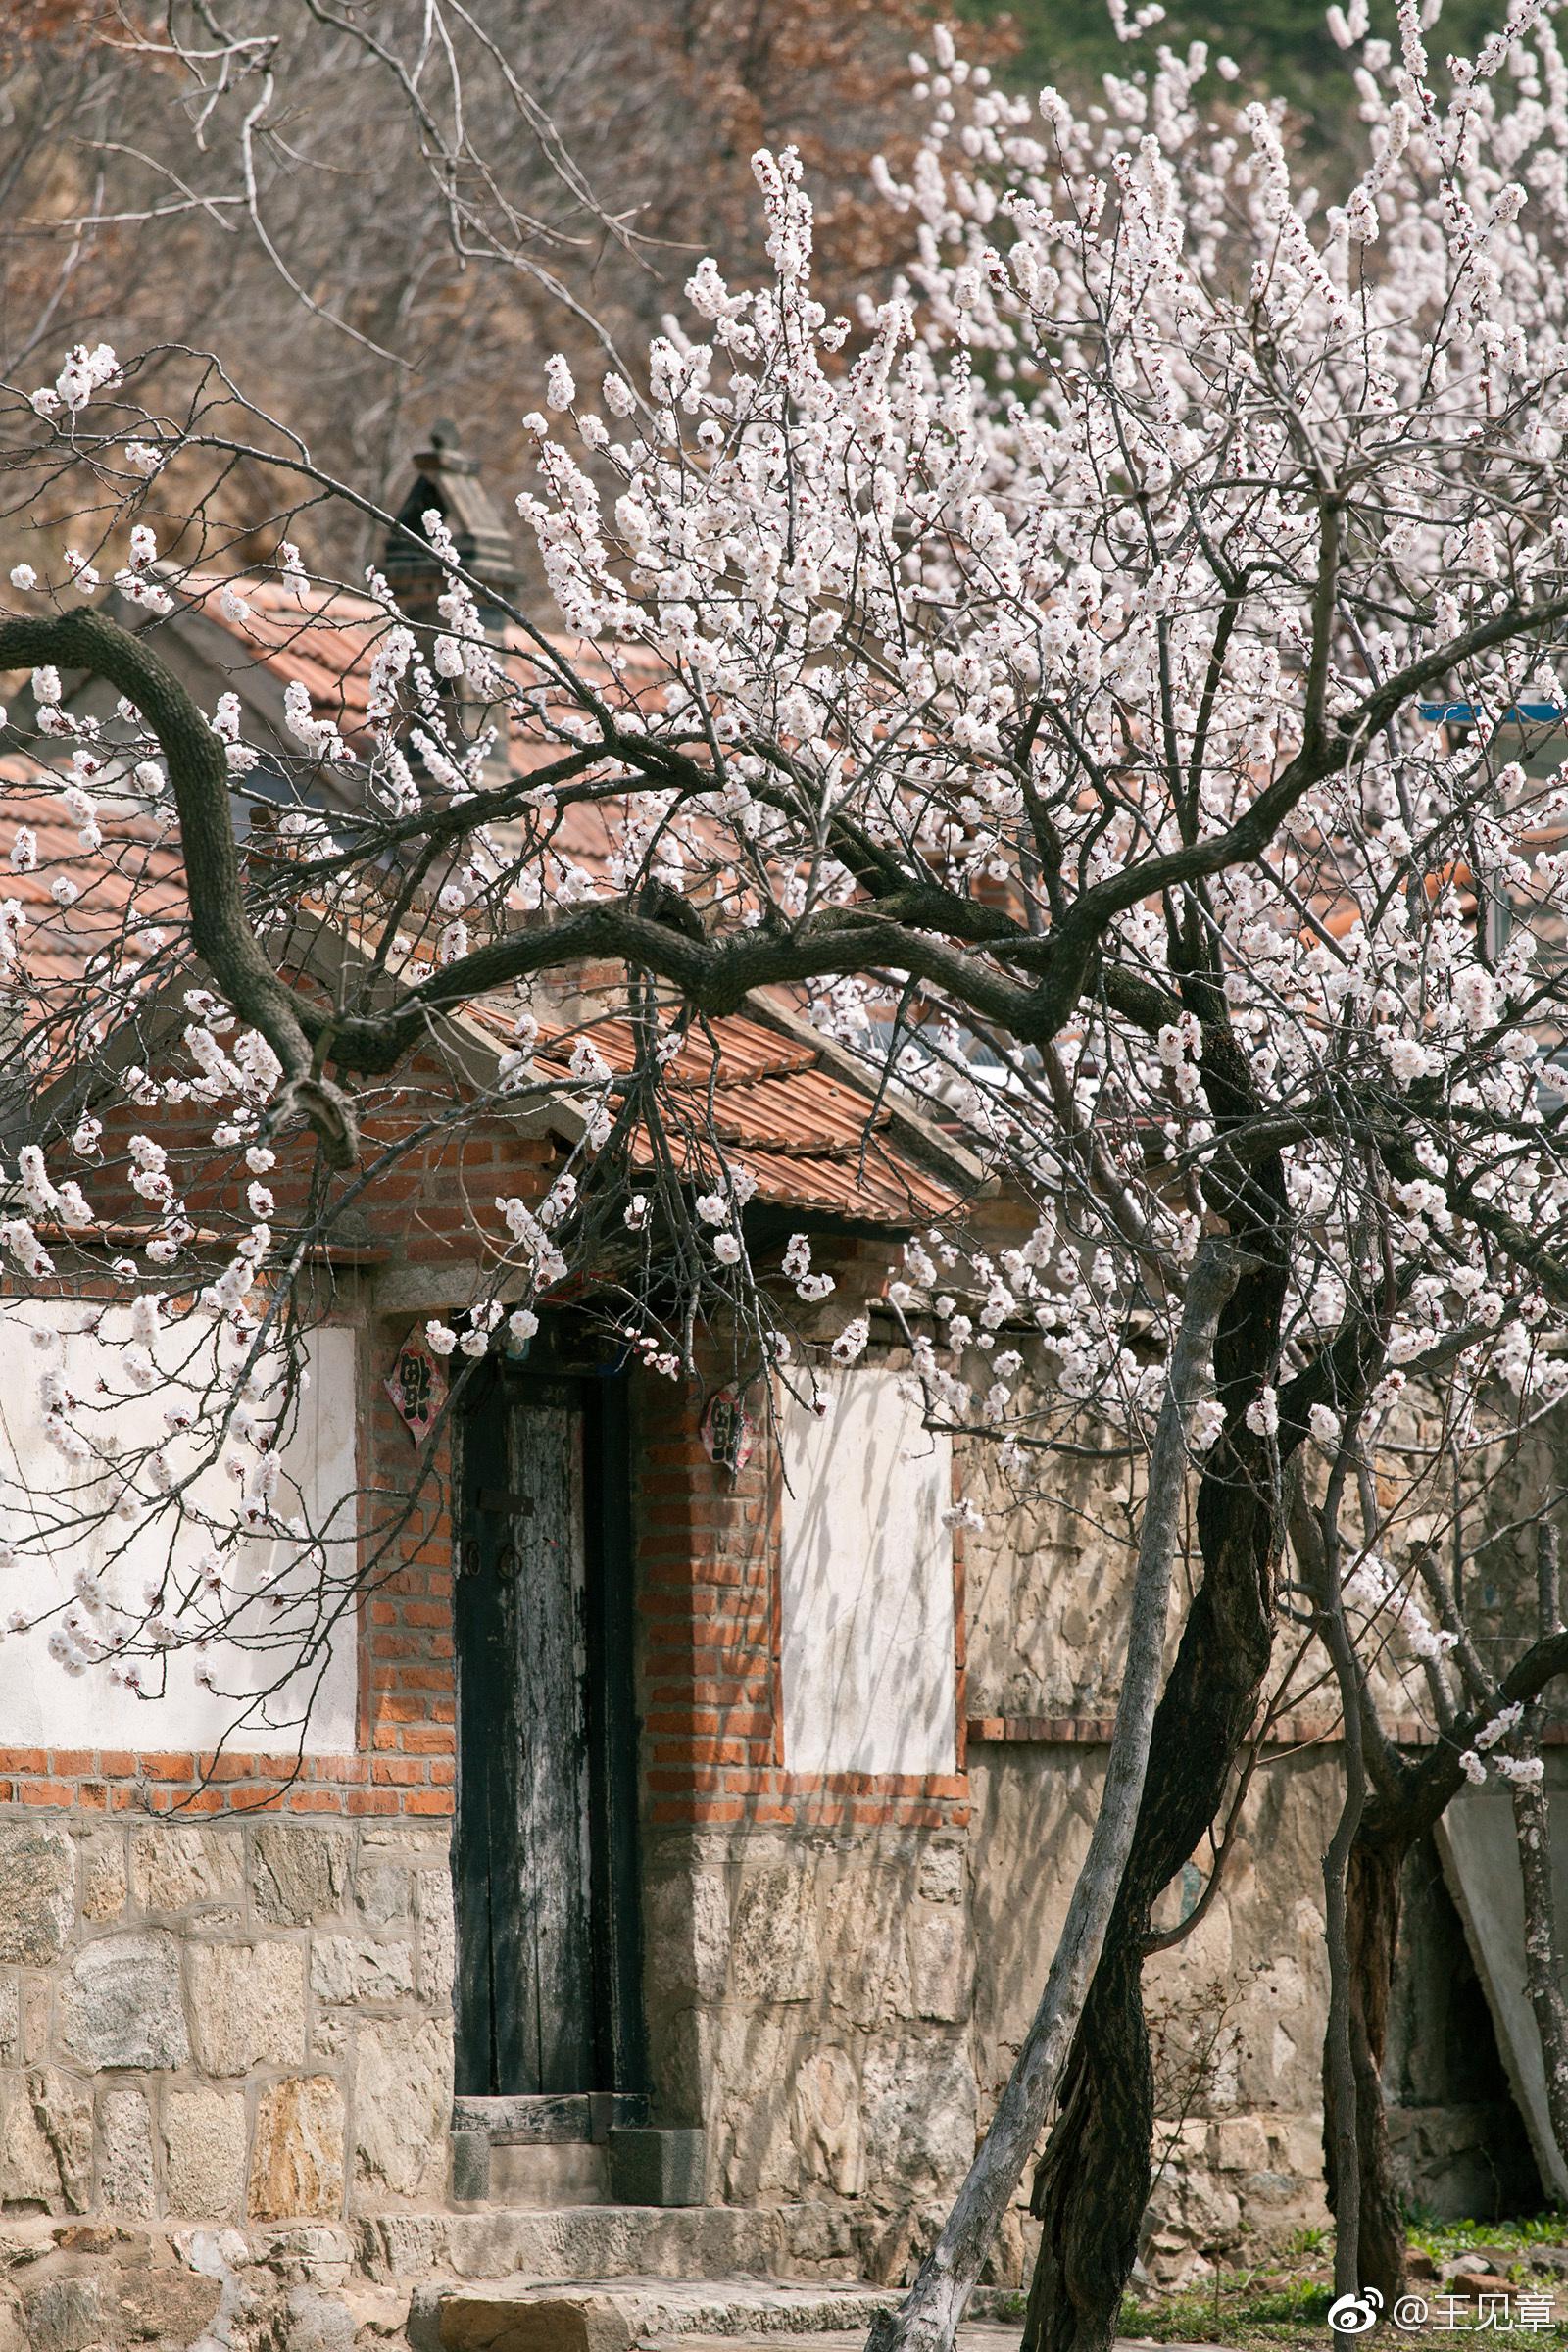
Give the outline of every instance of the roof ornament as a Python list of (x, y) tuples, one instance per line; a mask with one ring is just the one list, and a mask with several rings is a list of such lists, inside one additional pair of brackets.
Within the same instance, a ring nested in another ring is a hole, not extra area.
[(481, 479), (478, 462), (460, 448), (456, 425), (444, 418), (430, 426), (425, 445), (414, 454), (415, 478), (400, 507), (385, 548), (383, 566), (388, 583), (403, 610), (416, 622), (437, 622), (436, 601), (445, 584), (445, 570), (428, 544), (423, 517), (432, 508), (440, 514), (451, 534), (458, 558), (476, 589), (480, 612), (487, 629), (497, 629), (501, 619), (498, 601), (514, 599), (518, 581), (515, 552), (504, 519)]

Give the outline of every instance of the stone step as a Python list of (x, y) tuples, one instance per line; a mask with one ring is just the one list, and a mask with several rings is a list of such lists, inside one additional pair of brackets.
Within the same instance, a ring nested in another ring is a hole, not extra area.
[(851, 2343), (863, 2333), (875, 2313), (897, 2300), (897, 2292), (857, 2283), (785, 2282), (751, 2278), (710, 2278), (695, 2283), (644, 2277), (575, 2282), (512, 2278), (488, 2284), (416, 2290), (409, 2330), (411, 2343), (434, 2352), (632, 2352), (632, 2347), (678, 2344), (696, 2339), (780, 2343), (832, 2331), (848, 2331)]
[(357, 2229), (360, 2267), (372, 2279), (413, 2282), (444, 2270), (463, 2281), (624, 2281), (628, 2279), (788, 2279), (807, 2273), (839, 2283), (856, 2280), (857, 2266), (841, 2211), (808, 2204), (747, 2209), (716, 2206), (669, 2207), (587, 2204), (558, 2207), (492, 2207), (461, 2213), (390, 2215), (361, 2222)]
[[(638, 2352), (863, 2352), (864, 2330), (839, 2330), (789, 2337), (686, 2337), (650, 2338), (638, 2347)], [(1018, 2352), (1021, 2322), (975, 2321), (963, 2324), (957, 2335), (957, 2352)], [(1213, 2347), (1175, 2343), (1154, 2345), (1152, 2339), (1117, 2339), (1111, 2352), (1213, 2352)]]
[[(858, 2283), (784, 2282), (738, 2278), (684, 2282), (641, 2278), (579, 2282), (510, 2279), (485, 2286), (438, 2287), (416, 2293), (407, 2331), (415, 2352), (858, 2352), (873, 2316), (896, 2303), (902, 2290)], [(1016, 2352), (1021, 2324), (975, 2317), (960, 2332), (958, 2352)]]
[[(716, 2336), (650, 2337), (638, 2346), (638, 2352), (864, 2352), (864, 2328), (853, 2330), (838, 2330), (787, 2336)], [(978, 2321), (960, 2327), (956, 2352), (1018, 2352), (1020, 2325)], [(1196, 2348), (1163, 2348), (1163, 2352), (1196, 2352)], [(1117, 2344), (1114, 2352), (1132, 2352), (1126, 2344)]]

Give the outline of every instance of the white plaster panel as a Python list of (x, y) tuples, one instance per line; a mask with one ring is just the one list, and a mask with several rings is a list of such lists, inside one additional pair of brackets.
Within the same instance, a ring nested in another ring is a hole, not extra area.
[[(352, 1753), (356, 1743), (356, 1621), (350, 1602), (309, 1665), (251, 1715), (246, 1703), (272, 1684), (292, 1653), (215, 1641), (205, 1655), (217, 1690), (197, 1684), (198, 1657), (186, 1648), (169, 1652), (166, 1688), (147, 1697), (111, 1683), (103, 1666), (71, 1676), (46, 1651), (49, 1624), (0, 1639), (0, 1719), (7, 1744), (179, 1751), (215, 1749), (225, 1737), (236, 1752), (286, 1753), (300, 1745), (299, 1718), (308, 1711), (307, 1753)], [(18, 1559), (0, 1578), (0, 1615), (35, 1617), (72, 1597), (74, 1574), (83, 1567), (101, 1576), (107, 1590), (136, 1603), (168, 1562), (169, 1521), (129, 1528), (107, 1513), (87, 1470), (66, 1462), (44, 1434), (37, 1377), (42, 1364), (27, 1330), (44, 1312), (65, 1337), (64, 1373), (74, 1394), (92, 1396), (105, 1348), (82, 1326), (94, 1309), (0, 1299), (0, 1531), (17, 1546)], [(311, 1376), (281, 1452), (281, 1507), (326, 1538), (330, 1582), (352, 1575), (357, 1510), (355, 1332), (345, 1327), (322, 1327), (306, 1342)], [(292, 1544), (259, 1538), (246, 1544), (242, 1573), (252, 1593), (264, 1586), (290, 1595), (280, 1611), (242, 1600), (238, 1623), (283, 1637), (309, 1633), (316, 1614), (304, 1595), (318, 1582), (291, 1564)], [(149, 1393), (115, 1404), (114, 1429), (123, 1449), (164, 1438), (164, 1410), (181, 1387), (171, 1364), (171, 1377)], [(225, 1523), (232, 1519), (235, 1491), (220, 1468), (200, 1476), (192, 1492)], [(211, 1540), (189, 1523), (174, 1537), (173, 1561), (189, 1565)], [(41, 1557), (38, 1534), (69, 1512), (91, 1522), (63, 1541), (56, 1532)], [(187, 1323), (183, 1352), (193, 1370), (205, 1353)], [(105, 1318), (105, 1337), (123, 1336), (123, 1316), (115, 1309)]]
[(952, 1535), (943, 1517), (952, 1500), (951, 1440), (921, 1428), (918, 1410), (901, 1393), (900, 1375), (879, 1367), (853, 1367), (818, 1380), (819, 1412), (792, 1396), (781, 1397), (782, 1505), (781, 1549), (781, 1643), (785, 1766), (794, 1771), (915, 1775), (952, 1773), (956, 1762), (955, 1585)]

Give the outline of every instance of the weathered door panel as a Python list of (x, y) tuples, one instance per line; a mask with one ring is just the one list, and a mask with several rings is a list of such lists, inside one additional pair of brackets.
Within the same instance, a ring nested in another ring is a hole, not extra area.
[(458, 1582), (459, 1781), (455, 1869), (459, 1932), (457, 2086), (466, 2093), (551, 2094), (628, 2086), (641, 2039), (636, 1989), (635, 1726), (630, 1717), (627, 1548), (623, 1536), (627, 1480), (623, 1446), (606, 1456), (602, 1403), (577, 1381), (494, 1375), (464, 1417), (460, 1441), (461, 1571)]

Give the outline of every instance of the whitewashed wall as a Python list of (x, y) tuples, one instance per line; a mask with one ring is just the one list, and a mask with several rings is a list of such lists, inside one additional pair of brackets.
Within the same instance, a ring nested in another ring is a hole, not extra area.
[(917, 1409), (901, 1395), (899, 1375), (878, 1367), (854, 1367), (819, 1381), (820, 1415), (792, 1397), (782, 1399), (781, 1658), (786, 1768), (796, 1771), (919, 1775), (952, 1773), (956, 1763), (956, 1663), (953, 1542), (943, 1516), (952, 1501), (951, 1440), (922, 1430)]
[[(109, 1588), (135, 1601), (166, 1565), (168, 1527), (130, 1528), (102, 1516), (49, 1559), (38, 1558), (37, 1528), (64, 1507), (91, 1506), (91, 1494), (45, 1435), (37, 1383), (41, 1362), (27, 1328), (44, 1312), (66, 1338), (65, 1373), (74, 1393), (91, 1397), (105, 1349), (82, 1326), (90, 1309), (0, 1300), (0, 1532), (18, 1547), (18, 1561), (0, 1577), (0, 1623), (18, 1611), (31, 1618), (72, 1597), (73, 1576), (80, 1566), (102, 1574)], [(15, 1745), (185, 1751), (215, 1748), (235, 1724), (246, 1698), (271, 1685), (288, 1653), (261, 1654), (216, 1642), (205, 1658), (220, 1689), (211, 1691), (195, 1682), (196, 1657), (187, 1650), (170, 1654), (166, 1690), (146, 1699), (110, 1683), (102, 1667), (73, 1677), (47, 1655), (48, 1626), (0, 1638), (0, 1742)], [(298, 1488), (297, 1507), (311, 1529), (330, 1535), (338, 1574), (352, 1570), (356, 1490), (356, 1346), (352, 1330), (329, 1326), (309, 1341), (311, 1379), (281, 1456), (284, 1483)], [(245, 1752), (290, 1752), (299, 1744), (298, 1718), (309, 1700), (308, 1753), (348, 1753), (356, 1744), (356, 1636), (352, 1607), (342, 1614), (322, 1658), (267, 1705), (268, 1721), (248, 1720), (230, 1744)], [(144, 1445), (165, 1435), (164, 1411), (176, 1388), (173, 1380), (114, 1407), (114, 1425), (124, 1446)], [(293, 1547), (267, 1541), (247, 1546), (252, 1590), (272, 1581)], [(214, 1513), (232, 1514), (234, 1489), (217, 1469), (203, 1483)], [(278, 1612), (256, 1605), (251, 1621), (282, 1628), (302, 1622), (294, 1609)], [(193, 1527), (179, 1538), (175, 1559), (198, 1557), (208, 1541)]]

